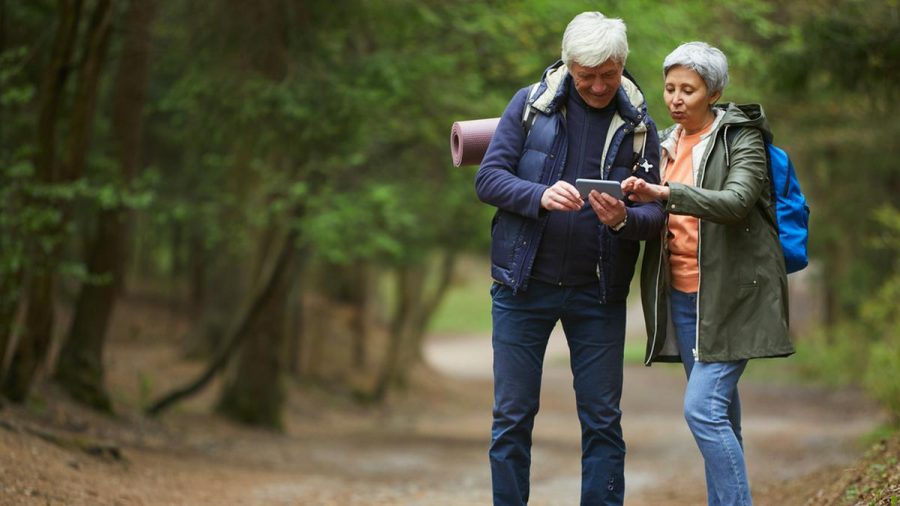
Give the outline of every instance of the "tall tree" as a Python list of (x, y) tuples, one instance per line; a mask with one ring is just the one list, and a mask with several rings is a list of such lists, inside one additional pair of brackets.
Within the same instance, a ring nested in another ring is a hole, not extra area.
[[(226, 376), (217, 411), (231, 418), (247, 423), (281, 428), (284, 400), (283, 383), (288, 364), (284, 355), (289, 348), (287, 311), (290, 306), (288, 297), (298, 279), (298, 222), (307, 206), (291, 205), (289, 214), (275, 211), (262, 235), (260, 260), (273, 256), (277, 259), (271, 289), (261, 295), (262, 299), (252, 304), (255, 309), (249, 316), (248, 336), (244, 339), (233, 366)], [(266, 85), (284, 80), (291, 69), (289, 62), (289, 32), (292, 27), (287, 4), (281, 0), (268, 0), (249, 5), (231, 0), (242, 19), (251, 19), (259, 31), (238, 30), (242, 40), (240, 55), (250, 60), (254, 71)], [(258, 140), (261, 157), (273, 169), (303, 162), (293, 158), (285, 145), (265, 142), (264, 137)], [(288, 170), (288, 180), (299, 177), (299, 170)], [(286, 237), (280, 246), (272, 239), (280, 236)], [(286, 227), (287, 233), (280, 233)]]
[[(88, 247), (87, 269), (90, 274), (102, 278), (102, 282), (84, 283), (77, 298), (72, 324), (60, 355), (54, 379), (77, 400), (101, 410), (110, 411), (111, 405), (104, 384), (103, 351), (118, 289), (122, 284), (130, 217), (128, 208), (120, 204), (111, 209), (102, 209), (97, 216), (97, 232)], [(124, 21), (124, 39), (114, 88), (112, 118), (114, 145), (121, 174), (121, 184), (126, 192), (141, 163), (141, 143), (144, 107), (147, 92), (150, 54), (150, 29), (155, 12), (155, 0), (131, 0)]]
[(31, 220), (25, 192), (33, 167), (30, 161), (29, 149), (34, 143), (34, 123), (33, 114), (29, 114), (36, 85), (29, 77), (28, 64), (30, 52), (34, 51), (33, 34), (36, 30), (27, 23), (20, 23), (18, 19), (11, 19), (13, 13), (18, 12), (3, 1), (0, 5), (0, 91), (0, 151), (0, 379), (6, 367), (8, 346), (13, 333), (14, 323), (20, 301), (25, 266), (27, 262), (27, 226)]
[[(165, 396), (148, 410), (156, 414), (177, 400), (198, 390), (215, 374), (225, 369), (225, 381), (218, 407), (220, 413), (245, 422), (279, 427), (283, 400), (281, 384), (286, 367), (288, 297), (298, 278), (298, 224), (303, 206), (294, 205), (313, 178), (303, 172), (306, 154), (291, 142), (301, 135), (283, 122), (304, 107), (295, 95), (305, 93), (311, 86), (295, 80), (289, 55), (290, 23), (303, 17), (306, 6), (294, 6), (295, 13), (287, 1), (273, 0), (252, 3), (224, 0), (218, 6), (225, 8), (208, 14), (221, 23), (221, 40), (216, 41), (226, 57), (206, 61), (212, 74), (223, 70), (236, 96), (229, 98), (238, 110), (217, 127), (239, 138), (239, 142), (228, 141), (216, 148), (224, 151), (234, 171), (230, 183), (235, 188), (230, 197), (244, 205), (237, 214), (242, 218), (250, 215), (256, 226), (244, 226), (238, 231), (244, 236), (254, 238), (247, 243), (256, 245), (257, 263), (238, 260), (223, 267), (232, 280), (240, 270), (250, 275), (253, 288), (244, 298), (238, 320), (232, 323), (217, 347), (206, 370), (199, 378)], [(305, 50), (298, 50), (298, 59), (302, 59)], [(257, 128), (264, 121), (270, 128)]]
[(288, 304), (287, 300), (298, 264), (298, 255), (296, 249), (296, 231), (289, 231), (281, 242), (271, 251), (272, 263), (267, 289), (261, 291), (259, 298), (253, 305), (254, 310), (249, 313), (245, 336), (236, 361), (226, 381), (216, 409), (227, 417), (241, 422), (281, 429), (282, 425), (282, 413), (285, 400), (283, 377), (286, 370), (286, 353), (287, 349), (286, 328)]
[(449, 287), (456, 259), (456, 252), (451, 249), (446, 252), (435, 270), (438, 278), (430, 292), (427, 290), (429, 269), (428, 265), (409, 265), (399, 267), (397, 272), (396, 307), (390, 327), (389, 341), (384, 361), (378, 373), (373, 392), (374, 399), (380, 401), (384, 399), (391, 387), (406, 387), (411, 372), (424, 361), (423, 352), (423, 342), (427, 325)]
[[(57, 183), (70, 183), (81, 177), (90, 141), (101, 74), (109, 42), (113, 12), (111, 0), (98, 0), (88, 23), (81, 46), (83, 51), (73, 102), (63, 159), (58, 161), (56, 153), (58, 122), (81, 16), (82, 2), (77, 0), (58, 0), (59, 19), (50, 58), (42, 79), (37, 134), (37, 150), (34, 163), (38, 182), (48, 186)], [(60, 243), (68, 216), (65, 206), (62, 211), (55, 213), (41, 240), (34, 241), (33, 263), (25, 291), (25, 312), (24, 328), (3, 386), (3, 393), (13, 400), (20, 401), (25, 399), (37, 372), (45, 359), (53, 337), (56, 272), (59, 263)], [(46, 200), (38, 204), (54, 210), (54, 202)]]

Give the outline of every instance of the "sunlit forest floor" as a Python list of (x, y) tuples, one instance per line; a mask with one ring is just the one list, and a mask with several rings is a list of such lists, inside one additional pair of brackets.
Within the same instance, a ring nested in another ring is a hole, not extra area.
[[(486, 456), (491, 415), (490, 338), (486, 335), (432, 335), (426, 350), (431, 369), (418, 373), (409, 392), (392, 397), (385, 406), (362, 406), (310, 386), (291, 385), (284, 433), (245, 428), (209, 414), (216, 397), (216, 385), (157, 420), (141, 417), (135, 407), (197, 373), (204, 363), (184, 360), (176, 344), (187, 326), (166, 308), (148, 301), (129, 300), (116, 318), (120, 338), (109, 344), (107, 365), (118, 416), (109, 418), (73, 405), (50, 386), (43, 386), (28, 406), (5, 406), (0, 412), (0, 505), (20, 505), (448, 505), (490, 504), (490, 479)], [(864, 451), (858, 439), (885, 420), (875, 406), (854, 391), (836, 391), (772, 378), (770, 365), (754, 374), (752, 363), (741, 389), (745, 443), (756, 505), (828, 504), (836, 477)], [(706, 503), (702, 461), (680, 415), (684, 380), (680, 366), (626, 366), (623, 407), (627, 451), (627, 505), (690, 505)], [(580, 438), (563, 335), (553, 335), (546, 362), (541, 411), (536, 421), (531, 505), (577, 505), (580, 485)], [(789, 360), (773, 367), (789, 367)]]

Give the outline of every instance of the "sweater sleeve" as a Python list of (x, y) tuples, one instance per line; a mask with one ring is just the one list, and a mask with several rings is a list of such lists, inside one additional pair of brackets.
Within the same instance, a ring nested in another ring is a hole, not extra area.
[(509, 103), (502, 116), (475, 177), (475, 188), (477, 196), (481, 201), (501, 209), (530, 218), (538, 218), (542, 212), (540, 203), (542, 195), (548, 186), (523, 179), (518, 176), (518, 166), (525, 139), (525, 133), (521, 123), (522, 115), (528, 91), (527, 87), (518, 91)]

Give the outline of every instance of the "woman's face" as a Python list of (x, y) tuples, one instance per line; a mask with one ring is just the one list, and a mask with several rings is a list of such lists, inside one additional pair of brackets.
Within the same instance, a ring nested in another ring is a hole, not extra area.
[(720, 96), (721, 92), (717, 92), (710, 96), (705, 82), (696, 71), (682, 66), (674, 66), (668, 72), (665, 78), (664, 99), (672, 119), (683, 126), (688, 133), (694, 133), (702, 129), (711, 121), (712, 115), (710, 108)]

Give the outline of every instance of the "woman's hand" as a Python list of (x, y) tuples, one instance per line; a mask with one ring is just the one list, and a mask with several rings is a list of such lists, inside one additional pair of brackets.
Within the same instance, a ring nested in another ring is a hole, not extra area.
[(649, 202), (657, 200), (668, 200), (670, 193), (670, 188), (667, 186), (648, 183), (643, 179), (632, 176), (622, 182), (622, 188), (628, 199), (635, 202)]
[(545, 209), (551, 211), (576, 211), (582, 208), (584, 203), (577, 189), (572, 185), (565, 181), (561, 180), (545, 190), (541, 198), (541, 206)]

